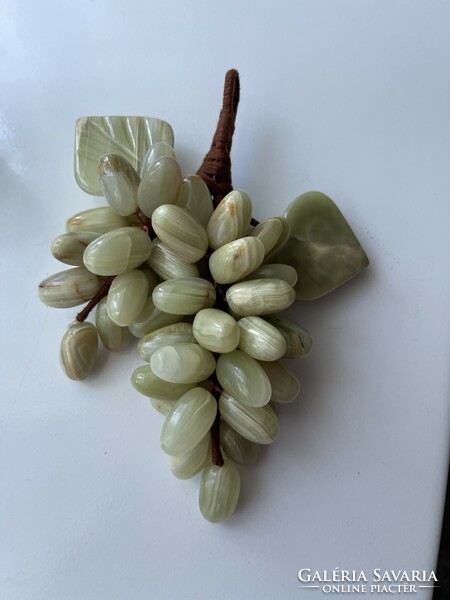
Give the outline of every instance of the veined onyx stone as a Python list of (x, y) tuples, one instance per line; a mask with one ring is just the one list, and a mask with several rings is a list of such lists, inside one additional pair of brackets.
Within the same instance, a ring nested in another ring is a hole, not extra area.
[(76, 123), (75, 150), (75, 162), (74, 166), (76, 182), (86, 192), (93, 195), (103, 195), (98, 170), (100, 159), (107, 154), (117, 154), (126, 159), (138, 173), (141, 171), (142, 161), (151, 145), (157, 142), (164, 142), (173, 147), (174, 138), (171, 126), (166, 122), (159, 119), (147, 117), (119, 116), (92, 116), (79, 118)]
[(296, 198), (287, 209), (284, 215), (291, 228), (291, 236), (288, 242), (277, 257), (277, 262), (290, 264), (297, 270), (298, 280), (295, 286), (297, 299), (309, 300), (321, 297), (352, 278), (369, 265), (369, 260), (355, 235), (340, 211), (331, 199), (323, 193), (312, 191), (303, 194)]

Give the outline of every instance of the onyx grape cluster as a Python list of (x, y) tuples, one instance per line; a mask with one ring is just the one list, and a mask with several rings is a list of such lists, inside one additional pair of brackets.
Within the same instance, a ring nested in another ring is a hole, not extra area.
[(60, 345), (60, 363), (68, 378), (85, 380), (95, 366), (99, 339), (108, 350), (118, 353), (138, 337), (138, 352), (144, 363), (130, 377), (134, 388), (149, 398), (153, 407), (165, 416), (160, 439), (161, 449), (170, 456), (171, 469), (176, 478), (187, 479), (202, 471), (198, 504), (205, 519), (216, 523), (232, 515), (240, 494), (240, 475), (235, 463), (251, 463), (257, 458), (259, 446), (272, 443), (279, 435), (278, 405), (293, 401), (299, 392), (299, 381), (279, 360), (302, 358), (311, 351), (312, 341), (308, 332), (292, 321), (277, 314), (294, 303), (297, 272), (292, 266), (277, 263), (277, 255), (290, 236), (289, 223), (282, 217), (274, 217), (252, 226), (252, 201), (243, 190), (232, 190), (215, 207), (209, 189), (198, 175), (183, 177), (172, 146), (162, 141), (151, 144), (139, 171), (120, 153), (107, 153), (98, 162), (98, 181), (108, 205), (83, 211), (68, 219), (65, 233), (56, 238), (50, 247), (54, 258), (72, 267), (47, 278), (39, 284), (39, 297), (48, 307), (69, 308), (88, 302), (96, 305), (95, 324), (84, 320), (88, 310), (68, 326)]

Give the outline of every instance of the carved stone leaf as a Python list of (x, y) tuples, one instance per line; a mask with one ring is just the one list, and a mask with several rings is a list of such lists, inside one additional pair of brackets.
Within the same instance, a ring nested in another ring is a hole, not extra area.
[(94, 195), (102, 195), (98, 172), (99, 161), (106, 154), (117, 154), (128, 160), (135, 169), (140, 173), (142, 161), (150, 145), (162, 141), (173, 146), (174, 140), (173, 131), (169, 123), (159, 119), (146, 117), (104, 116), (80, 117), (76, 123), (75, 158), (75, 177), (78, 184), (85, 192)]
[(288, 242), (277, 257), (277, 262), (289, 264), (297, 270), (298, 280), (295, 287), (298, 300), (311, 300), (324, 295), (352, 278), (368, 266), (369, 260), (355, 235), (343, 215), (331, 199), (323, 193), (313, 191), (303, 194), (295, 199), (287, 209), (284, 215), (291, 227), (291, 236)]

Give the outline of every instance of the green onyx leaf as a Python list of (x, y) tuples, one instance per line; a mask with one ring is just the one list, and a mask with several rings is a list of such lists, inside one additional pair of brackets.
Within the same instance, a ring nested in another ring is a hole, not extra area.
[(163, 141), (173, 147), (174, 138), (171, 126), (166, 122), (159, 119), (144, 117), (106, 116), (94, 116), (78, 118), (76, 125), (75, 156), (75, 177), (78, 184), (85, 192), (94, 195), (103, 195), (98, 172), (99, 161), (106, 154), (116, 154), (126, 159), (139, 174), (143, 159), (152, 144)]
[(331, 199), (323, 193), (312, 191), (303, 194), (296, 198), (285, 212), (285, 217), (291, 226), (291, 236), (288, 242), (277, 257), (277, 262), (290, 264), (298, 271), (298, 281), (295, 286), (297, 299), (309, 300), (321, 297), (352, 278), (368, 266), (369, 260), (354, 233), (340, 211)]

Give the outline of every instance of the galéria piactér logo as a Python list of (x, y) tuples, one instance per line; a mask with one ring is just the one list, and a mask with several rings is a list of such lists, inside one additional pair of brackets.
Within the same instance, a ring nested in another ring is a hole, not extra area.
[(308, 568), (301, 568), (298, 573), (298, 578), (301, 583), (301, 588), (315, 589), (327, 594), (414, 594), (420, 590), (439, 587), (437, 578), (434, 571), (416, 570), (385, 570), (376, 568), (368, 574), (364, 571), (340, 569), (326, 570), (321, 571)]

